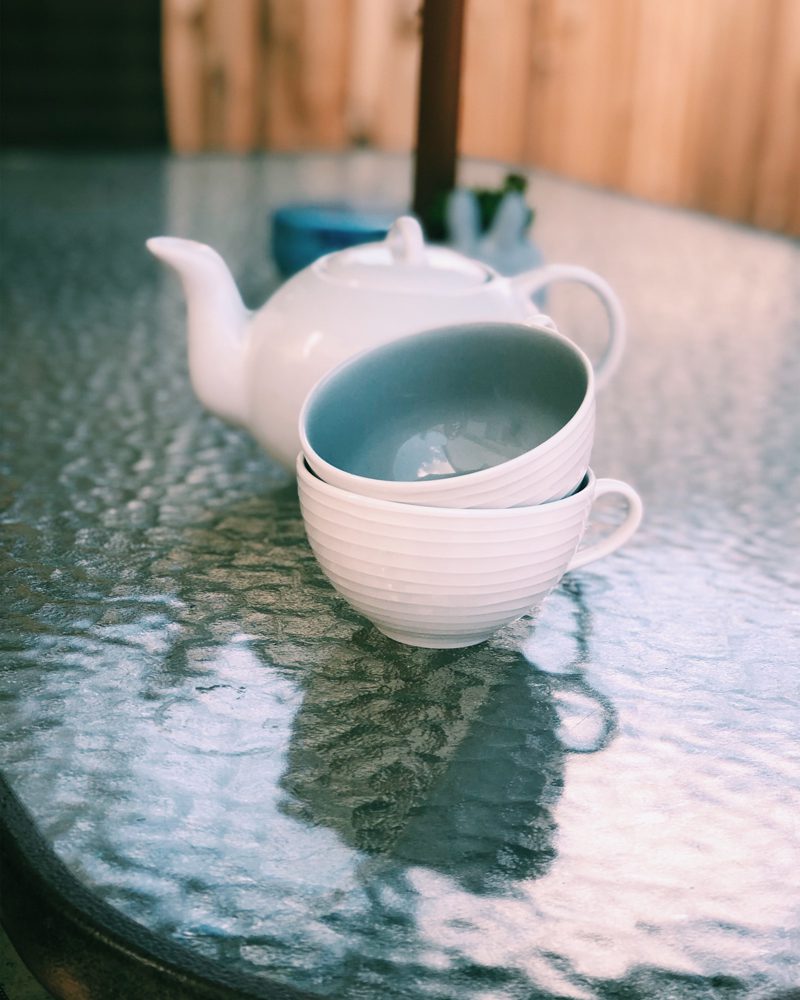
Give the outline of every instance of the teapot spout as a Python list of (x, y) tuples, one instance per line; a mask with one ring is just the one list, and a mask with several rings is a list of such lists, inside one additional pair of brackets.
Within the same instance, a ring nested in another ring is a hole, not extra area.
[(147, 248), (156, 257), (177, 272), (182, 282), (187, 304), (189, 370), (193, 388), (201, 403), (216, 416), (236, 425), (247, 426), (249, 405), (245, 376), (245, 352), (250, 311), (245, 307), (230, 271), (218, 253), (205, 244), (180, 238), (160, 236), (147, 240)]

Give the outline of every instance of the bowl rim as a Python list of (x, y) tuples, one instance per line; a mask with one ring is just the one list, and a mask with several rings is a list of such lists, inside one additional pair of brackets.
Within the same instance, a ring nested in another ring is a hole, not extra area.
[(298, 485), (312, 494), (316, 492), (341, 503), (344, 499), (348, 506), (435, 520), (478, 520), (493, 521), (498, 519), (523, 521), (550, 513), (555, 509), (563, 510), (570, 507), (590, 504), (594, 494), (597, 478), (591, 467), (587, 468), (578, 487), (568, 496), (555, 500), (524, 506), (492, 508), (469, 508), (434, 506), (396, 501), (360, 494), (327, 482), (312, 469), (302, 450), (297, 456), (296, 467)]

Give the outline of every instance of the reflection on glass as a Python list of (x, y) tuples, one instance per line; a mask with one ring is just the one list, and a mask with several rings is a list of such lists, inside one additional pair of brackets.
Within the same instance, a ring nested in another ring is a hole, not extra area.
[[(553, 811), (562, 791), (565, 752), (601, 749), (614, 733), (613, 710), (574, 672), (585, 653), (590, 620), (577, 585), (566, 591), (577, 644), (559, 676), (537, 672), (513, 644), (486, 644), (467, 650), (436, 651), (403, 649), (366, 627), (350, 643), (331, 646), (327, 660), (308, 674), (303, 702), (295, 719), (282, 786), (287, 796), (281, 807), (292, 817), (334, 829), (350, 847), (409, 866), (423, 866), (454, 878), (469, 892), (499, 892), (507, 884), (544, 875), (555, 856)], [(595, 721), (579, 737), (572, 731), (591, 715)]]

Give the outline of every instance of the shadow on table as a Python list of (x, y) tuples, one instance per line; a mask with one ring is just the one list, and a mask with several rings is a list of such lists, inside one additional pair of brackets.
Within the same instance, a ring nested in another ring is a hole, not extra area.
[(554, 809), (562, 790), (566, 747), (559, 705), (565, 692), (600, 707), (604, 722), (591, 750), (601, 750), (612, 738), (616, 724), (613, 709), (576, 672), (586, 653), (591, 617), (584, 604), (580, 586), (572, 582), (560, 598), (574, 603), (573, 661), (562, 665), (558, 676), (537, 671), (521, 653), (498, 640), (463, 650), (432, 651), (399, 646), (368, 626), (359, 631), (350, 642), (333, 644), (307, 678), (304, 700), (294, 721), (287, 769), (280, 782), (287, 795), (281, 807), (296, 819), (334, 829), (350, 847), (411, 866), (424, 866), (454, 878), (469, 892), (490, 893), (519, 880), (542, 877), (556, 856)]

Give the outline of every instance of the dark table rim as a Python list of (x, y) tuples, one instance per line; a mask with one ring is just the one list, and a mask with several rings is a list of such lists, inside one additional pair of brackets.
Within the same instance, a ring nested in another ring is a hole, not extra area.
[(235, 972), (143, 927), (91, 893), (69, 870), (49, 846), (4, 776), (0, 771), (0, 921), (29, 970), (55, 998), (68, 1000), (80, 985), (91, 996), (120, 998), (156, 997), (167, 1000), (313, 1000), (313, 995), (263, 978)]

